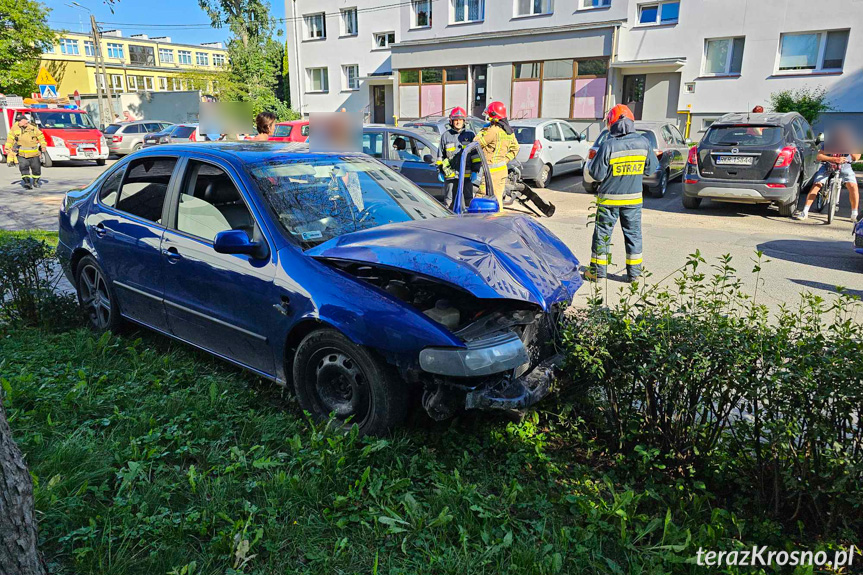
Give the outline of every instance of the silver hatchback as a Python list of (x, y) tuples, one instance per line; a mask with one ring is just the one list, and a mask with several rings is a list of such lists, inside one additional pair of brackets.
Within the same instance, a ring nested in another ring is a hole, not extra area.
[(172, 124), (168, 122), (158, 121), (140, 120), (140, 121), (112, 123), (106, 127), (103, 133), (107, 141), (110, 153), (119, 156), (129, 154), (142, 148), (144, 144), (144, 138), (147, 134), (161, 131)]

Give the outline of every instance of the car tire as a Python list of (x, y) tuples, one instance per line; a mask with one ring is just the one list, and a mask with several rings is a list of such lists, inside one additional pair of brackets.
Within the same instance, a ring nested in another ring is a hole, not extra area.
[(650, 190), (651, 194), (654, 198), (662, 198), (666, 195), (670, 178), (669, 172), (666, 169), (660, 176), (660, 180), (658, 185)]
[(43, 152), (42, 157), (42, 164), (44, 167), (49, 168), (53, 166), (53, 160), (52, 160), (47, 152)]
[(136, 152), (142, 149), (143, 147), (143, 143), (138, 143), (133, 147), (132, 152)]
[(687, 209), (697, 209), (701, 206), (702, 198), (694, 197), (683, 195), (682, 200), (683, 206)]
[(796, 209), (797, 205), (797, 200), (782, 204), (778, 204), (779, 215), (782, 217), (791, 217), (794, 213)]
[(317, 421), (326, 421), (333, 412), (336, 419), (347, 425), (357, 424), (362, 435), (385, 435), (406, 417), (409, 392), (408, 384), (399, 378), (390, 366), (373, 356), (368, 349), (355, 344), (337, 330), (331, 329), (321, 329), (308, 334), (298, 346), (294, 359), (292, 373), (295, 391), (301, 407)]
[(97, 166), (102, 166), (106, 165), (106, 159), (97, 159), (96, 162)]
[(546, 188), (551, 179), (552, 175), (552, 169), (550, 165), (544, 164), (541, 169), (539, 175), (535, 181), (536, 187), (541, 189)]
[(92, 256), (86, 256), (81, 259), (76, 268), (76, 288), (79, 304), (87, 317), (89, 327), (96, 332), (118, 331), (122, 324), (119, 307), (112, 287), (100, 266)]

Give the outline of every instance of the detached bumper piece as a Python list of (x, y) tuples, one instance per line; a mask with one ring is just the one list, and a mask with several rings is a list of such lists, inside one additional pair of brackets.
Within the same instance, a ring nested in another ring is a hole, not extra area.
[(556, 369), (562, 362), (563, 356), (559, 354), (544, 361), (528, 373), (520, 377), (508, 377), (490, 386), (468, 392), (466, 396), (465, 409), (496, 410), (517, 410), (529, 407), (537, 403), (549, 393)]

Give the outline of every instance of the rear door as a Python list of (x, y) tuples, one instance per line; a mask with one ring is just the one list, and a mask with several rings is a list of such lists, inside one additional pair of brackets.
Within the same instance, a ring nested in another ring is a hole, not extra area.
[(804, 185), (812, 177), (819, 166), (817, 159), (819, 149), (813, 132), (811, 127), (805, 119), (801, 118), (797, 118), (793, 122), (792, 126), (794, 131), (796, 144), (800, 151), (803, 164), (803, 179)]
[(783, 128), (778, 126), (762, 125), (714, 125), (710, 127), (699, 148), (699, 159), (702, 175), (709, 178), (758, 182), (766, 180), (772, 170), (784, 142)]
[(559, 126), (557, 122), (551, 122), (541, 127), (542, 133), (542, 143), (545, 157), (545, 161), (553, 166), (553, 172), (555, 175), (566, 171), (564, 164), (558, 165), (567, 156), (567, 152)]
[(582, 169), (584, 160), (586, 160), (590, 146), (585, 142), (581, 142), (578, 134), (567, 122), (559, 122), (559, 127), (562, 133), (567, 155), (563, 158), (562, 163), (566, 168), (566, 172)]
[(687, 146), (685, 141), (677, 126), (669, 123), (668, 128), (671, 133), (674, 140), (674, 146), (679, 153), (679, 164), (676, 168), (676, 173), (682, 173), (685, 168), (688, 159), (689, 147)]

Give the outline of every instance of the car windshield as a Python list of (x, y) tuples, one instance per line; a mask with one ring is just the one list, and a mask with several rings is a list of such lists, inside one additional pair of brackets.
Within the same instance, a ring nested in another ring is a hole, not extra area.
[(117, 132), (121, 127), (121, 125), (119, 124), (111, 124), (105, 128), (104, 133), (107, 134), (113, 134)]
[(301, 158), (291, 157), (276, 157), (260, 163), (247, 166), (247, 170), (283, 228), (306, 249), (345, 234), (393, 223), (453, 216), (451, 212), (447, 210), (406, 178), (374, 160), (361, 157), (305, 156)]
[(773, 126), (764, 126), (745, 125), (741, 126), (712, 126), (704, 138), (709, 144), (723, 146), (754, 147), (763, 147), (772, 146), (780, 142), (782, 134), (781, 128)]
[(68, 129), (95, 129), (95, 126), (90, 118), (86, 113), (76, 112), (34, 112), (37, 124), (41, 127), (45, 128)]
[(519, 144), (533, 144), (535, 140), (535, 127), (513, 127), (515, 134), (517, 140)]

